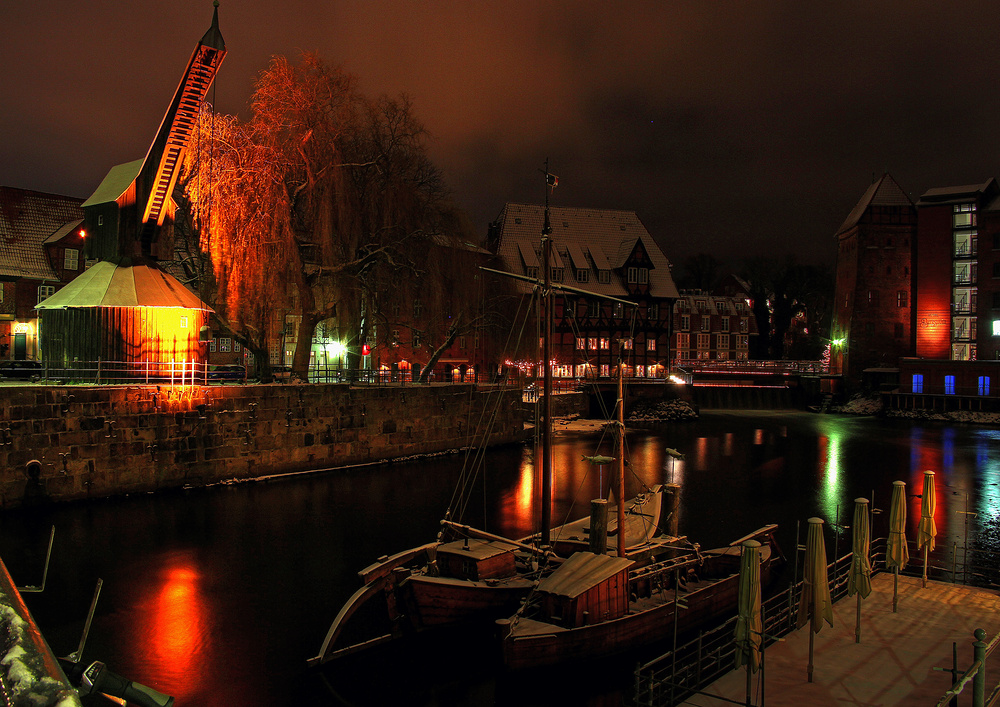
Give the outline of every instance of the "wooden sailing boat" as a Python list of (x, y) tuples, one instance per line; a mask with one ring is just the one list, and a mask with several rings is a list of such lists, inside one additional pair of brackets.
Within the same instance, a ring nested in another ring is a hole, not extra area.
[[(664, 557), (652, 557), (644, 564), (622, 549), (620, 536), (616, 556), (583, 551), (571, 555), (543, 579), (512, 618), (498, 620), (504, 666), (513, 670), (548, 666), (595, 658), (608, 658), (664, 639), (673, 631), (679, 633), (736, 611), (738, 594), (740, 547), (748, 539), (761, 539), (761, 580), (767, 583), (773, 563), (782, 556), (774, 538), (775, 525), (768, 525), (722, 548), (701, 552), (699, 546), (673, 550)], [(620, 445), (624, 441), (622, 376), (619, 372), (618, 399)], [(623, 494), (624, 466), (619, 462), (618, 493)], [(624, 508), (620, 506), (618, 523), (621, 528)]]
[[(552, 372), (551, 367), (552, 299), (549, 262), (551, 248), (548, 197), (552, 178), (546, 167), (545, 221), (542, 234), (543, 274), (541, 285), (545, 331), (543, 338), (543, 388), (540, 451), (542, 479), (540, 534), (519, 540), (508, 539), (445, 519), (437, 540), (380, 560), (359, 573), (363, 584), (340, 610), (327, 633), (317, 656), (308, 661), (312, 666), (383, 643), (408, 632), (478, 622), (487, 628), (497, 619), (515, 611), (541, 579), (573, 552), (590, 546), (590, 517), (551, 528), (552, 450)], [(658, 487), (616, 506), (617, 521), (606, 532), (616, 539), (616, 556), (633, 558), (629, 563), (646, 562), (685, 539), (663, 534), (660, 527), (665, 487)], [(350, 620), (374, 601), (384, 600), (390, 627), (382, 634), (344, 645)], [(508, 273), (498, 273), (537, 284), (536, 280)], [(564, 289), (593, 296), (591, 292), (560, 286)], [(624, 498), (623, 484), (619, 484), (618, 499)], [(618, 455), (619, 466), (624, 464), (623, 454)]]

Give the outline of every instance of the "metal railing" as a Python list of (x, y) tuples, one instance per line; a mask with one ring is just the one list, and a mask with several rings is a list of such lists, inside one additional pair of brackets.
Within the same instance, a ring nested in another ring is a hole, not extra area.
[[(704, 627), (693, 637), (674, 647), (668, 652), (637, 667), (634, 673), (634, 704), (638, 707), (664, 707), (679, 704), (734, 669), (736, 645), (734, 635), (737, 616), (733, 616), (722, 623)], [(941, 546), (929, 556), (928, 577), (936, 580), (992, 588), (1000, 587), (1000, 553), (964, 547), (954, 543), (949, 547)], [(764, 649), (797, 629), (797, 613), (803, 582), (790, 582), (787, 587), (762, 602)], [(846, 554), (828, 565), (831, 599), (835, 602), (846, 595), (852, 555)], [(873, 574), (885, 570), (885, 538), (877, 538), (871, 544)], [(982, 667), (986, 663), (977, 659), (982, 665), (974, 664), (952, 689), (960, 692), (976, 674), (986, 675)], [(922, 563), (913, 563), (901, 573), (919, 576), (922, 572)], [(1000, 684), (993, 691), (987, 704), (1000, 697)], [(999, 640), (995, 638), (986, 655)], [(946, 696), (949, 700), (953, 696), (950, 690)]]

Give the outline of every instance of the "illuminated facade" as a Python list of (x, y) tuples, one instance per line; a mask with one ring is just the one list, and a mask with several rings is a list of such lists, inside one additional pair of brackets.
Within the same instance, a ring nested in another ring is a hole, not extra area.
[(915, 205), (890, 175), (886, 174), (869, 187), (837, 232), (838, 250), (834, 314), (831, 338), (831, 373), (839, 373), (853, 381), (861, 381), (864, 370), (895, 367), (900, 356), (913, 355), (913, 292), (918, 213)]
[[(611, 375), (618, 363), (618, 340), (625, 342), (627, 374), (638, 377), (666, 377), (671, 363), (671, 321), (674, 303), (679, 296), (671, 274), (671, 264), (633, 211), (623, 211), (554, 207), (550, 208), (553, 250), (550, 275), (552, 282), (637, 303), (637, 308), (595, 297), (559, 292), (555, 293), (552, 349), (557, 377), (603, 377)], [(488, 247), (502, 258), (506, 271), (529, 277), (539, 278), (541, 238), (545, 210), (539, 205), (507, 204), (497, 221), (491, 225)], [(530, 292), (530, 284), (519, 283), (523, 292)]]
[(993, 178), (983, 184), (931, 189), (923, 194), (917, 204), (919, 210), (917, 277), (914, 299), (917, 327), (915, 355), (922, 358), (961, 361), (1000, 358), (1000, 268), (997, 255), (1000, 249), (1000, 187)]

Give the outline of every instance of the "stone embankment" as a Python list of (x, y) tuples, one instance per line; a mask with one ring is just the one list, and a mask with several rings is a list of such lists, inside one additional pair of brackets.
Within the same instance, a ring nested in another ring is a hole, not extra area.
[(994, 412), (962, 410), (951, 410), (947, 411), (894, 409), (885, 407), (880, 396), (872, 396), (858, 395), (842, 405), (831, 407), (828, 412), (857, 415), (871, 415), (892, 418), (939, 421), (990, 425), (1000, 425), (1000, 413)]
[(0, 508), (38, 500), (73, 500), (261, 477), (313, 469), (340, 467), (446, 451), (482, 443), (468, 421), (483, 419), (483, 411), (496, 408), (490, 444), (519, 441), (524, 433), (519, 390), (483, 391), (468, 385), (446, 385), (369, 388), (344, 385), (275, 385), (70, 387), (20, 386), (0, 388)]

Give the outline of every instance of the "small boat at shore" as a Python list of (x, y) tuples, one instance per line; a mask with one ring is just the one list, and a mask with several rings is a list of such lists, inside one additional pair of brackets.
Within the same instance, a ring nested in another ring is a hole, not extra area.
[(517, 613), (497, 622), (504, 664), (510, 671), (552, 666), (622, 654), (665, 639), (674, 632), (683, 633), (711, 621), (735, 614), (738, 599), (740, 545), (751, 538), (761, 542), (761, 581), (766, 584), (773, 569), (783, 558), (774, 538), (777, 525), (768, 525), (722, 548), (703, 551), (697, 546), (667, 559), (640, 566), (627, 558), (583, 552), (573, 554), (541, 581)]

